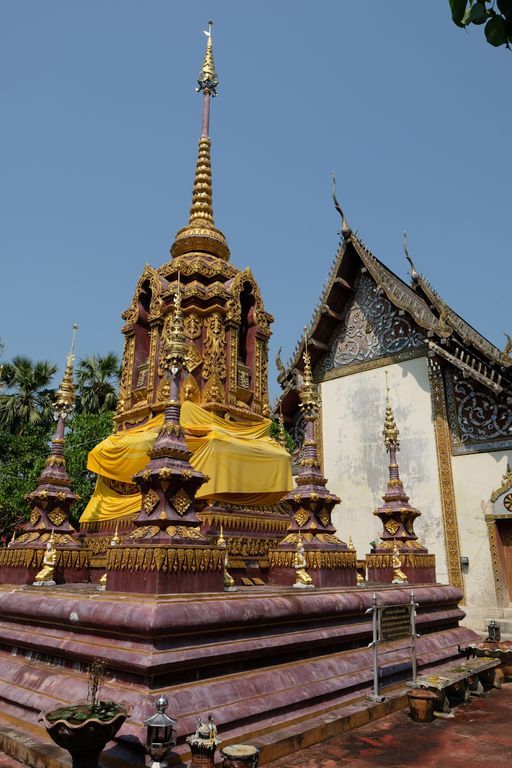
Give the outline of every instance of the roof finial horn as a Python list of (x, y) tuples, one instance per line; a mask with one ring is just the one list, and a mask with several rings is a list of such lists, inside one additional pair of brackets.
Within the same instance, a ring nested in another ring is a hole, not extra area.
[(413, 284), (419, 280), (419, 274), (416, 269), (413, 261), (409, 254), (408, 249), (407, 232), (404, 228), (403, 235), (403, 245), (405, 256), (411, 267), (411, 271), (410, 273), (411, 279)]
[(334, 170), (332, 176), (333, 181), (332, 194), (335, 207), (339, 214), (341, 218), (342, 222), (341, 230), (341, 234), (345, 240), (349, 239), (352, 233), (352, 231), (348, 224), (344, 213), (338, 201), (336, 194), (336, 178)]

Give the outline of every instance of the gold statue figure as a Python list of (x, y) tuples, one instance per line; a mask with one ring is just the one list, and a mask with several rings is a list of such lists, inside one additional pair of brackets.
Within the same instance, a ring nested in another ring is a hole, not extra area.
[(303, 546), (301, 534), (299, 532), (299, 538), (298, 538), (296, 551), (294, 555), (293, 566), (296, 572), (295, 579), (294, 588), (314, 588), (311, 577), (309, 575), (306, 570), (307, 564), (304, 552), (304, 546)]
[(391, 564), (393, 568), (393, 578), (392, 583), (396, 584), (407, 583), (407, 577), (401, 569), (402, 565), (400, 555), (396, 541), (393, 550), (392, 559)]
[(44, 585), (51, 586), (55, 585), (54, 576), (54, 572), (57, 559), (57, 551), (53, 545), (53, 532), (46, 546), (46, 550), (43, 559), (43, 567), (36, 575), (33, 585), (38, 586)]
[(221, 523), (220, 527), (220, 531), (217, 542), (217, 545), (225, 550), (223, 571), (224, 587), (225, 591), (237, 591), (234, 579), (228, 571), (228, 555), (227, 542), (223, 534), (223, 527)]

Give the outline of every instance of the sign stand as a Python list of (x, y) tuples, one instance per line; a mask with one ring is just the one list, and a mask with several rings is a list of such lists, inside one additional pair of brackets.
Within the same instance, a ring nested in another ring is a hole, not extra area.
[(376, 592), (372, 596), (372, 607), (366, 610), (367, 614), (372, 612), (372, 625), (373, 635), (372, 642), (367, 646), (372, 648), (373, 654), (373, 693), (367, 697), (372, 701), (381, 702), (386, 698), (379, 693), (379, 646), (383, 643), (407, 637), (411, 637), (412, 675), (413, 684), (416, 684), (417, 672), (416, 640), (417, 636), (416, 629), (416, 610), (417, 604), (415, 600), (414, 590), (412, 590), (410, 603), (405, 605), (378, 605)]

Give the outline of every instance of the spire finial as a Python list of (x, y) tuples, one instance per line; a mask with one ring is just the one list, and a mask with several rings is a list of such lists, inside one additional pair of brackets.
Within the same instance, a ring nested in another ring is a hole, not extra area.
[(198, 82), (199, 86), (196, 90), (203, 93), (203, 104), (202, 125), (193, 189), (193, 194), (188, 225), (179, 231), (171, 248), (173, 259), (183, 254), (197, 251), (204, 252), (227, 261), (230, 254), (226, 239), (222, 232), (215, 227), (212, 200), (212, 180), (210, 150), (211, 142), (209, 136), (210, 102), (215, 95), (218, 82), (213, 59), (211, 28), (212, 24), (210, 20), (208, 29), (205, 33), (207, 40), (205, 58)]
[(208, 30), (203, 31), (207, 39), (206, 51), (198, 82), (197, 92), (202, 92), (206, 95), (211, 94), (213, 98), (217, 95), (216, 90), (218, 83), (218, 79), (216, 74), (213, 56), (212, 37), (212, 31), (213, 21), (209, 19), (208, 26)]
[(388, 451), (399, 449), (399, 431), (396, 424), (389, 397), (388, 371), (385, 371), (386, 383), (386, 408), (383, 435), (384, 439), (384, 443)]
[(162, 368), (175, 376), (181, 369), (185, 361), (187, 354), (187, 347), (181, 303), (180, 271), (178, 273), (178, 283), (176, 292), (174, 296), (174, 312), (172, 317), (167, 321), (165, 329), (163, 353), (161, 363)]
[(306, 417), (315, 418), (317, 413), (319, 400), (317, 387), (313, 379), (311, 364), (311, 359), (308, 347), (308, 339), (307, 328), (304, 326), (304, 351), (303, 355), (304, 365), (304, 374), (303, 383), (300, 392), (300, 406), (303, 410)]
[(71, 348), (67, 358), (65, 369), (61, 383), (56, 393), (54, 406), (57, 413), (65, 418), (71, 413), (75, 399), (75, 389), (73, 379), (74, 352), (76, 335), (79, 326), (74, 322), (73, 329)]

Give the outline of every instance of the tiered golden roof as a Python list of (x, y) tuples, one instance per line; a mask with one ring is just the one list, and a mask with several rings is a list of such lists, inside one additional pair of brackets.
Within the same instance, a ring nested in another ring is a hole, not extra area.
[(75, 388), (73, 378), (74, 352), (75, 337), (78, 326), (75, 322), (73, 326), (73, 334), (71, 348), (70, 352), (67, 357), (66, 365), (62, 380), (58, 389), (55, 394), (54, 407), (57, 413), (65, 417), (71, 413), (75, 400)]

